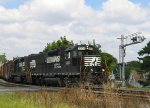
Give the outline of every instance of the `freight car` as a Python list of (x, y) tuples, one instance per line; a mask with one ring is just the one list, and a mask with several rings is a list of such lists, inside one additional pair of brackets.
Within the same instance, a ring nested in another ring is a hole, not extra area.
[[(4, 78), (11, 81), (16, 82), (26, 83), (43, 84), (43, 83), (48, 84), (58, 84), (59, 86), (63, 86), (66, 84), (71, 83), (75, 83), (79, 81), (89, 81), (93, 83), (102, 83), (103, 81), (103, 75), (101, 63), (101, 58), (98, 49), (91, 45), (87, 45), (83, 44), (85, 45), (77, 45), (65, 47), (61, 47), (50, 51), (48, 52), (41, 52), (37, 54), (33, 54), (23, 57), (19, 57), (14, 59), (12, 64), (9, 68), (9, 72), (4, 70), (3, 70), (5, 75), (3, 75)], [(5, 63), (3, 66), (5, 67)]]
[(7, 61), (7, 62), (1, 65), (0, 68), (0, 77), (6, 80), (8, 80), (12, 77), (11, 76), (13, 69), (13, 61)]

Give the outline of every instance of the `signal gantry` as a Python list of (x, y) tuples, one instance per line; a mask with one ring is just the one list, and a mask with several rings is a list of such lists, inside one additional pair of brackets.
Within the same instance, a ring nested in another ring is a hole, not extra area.
[(136, 44), (141, 43), (146, 39), (143, 35), (142, 37), (140, 32), (132, 34), (126, 36), (122, 35), (121, 36), (120, 38), (116, 38), (121, 40), (121, 44), (119, 46), (119, 64), (120, 78), (122, 81), (122, 87), (125, 87), (125, 63), (124, 59), (126, 55), (126, 47), (132, 45)]

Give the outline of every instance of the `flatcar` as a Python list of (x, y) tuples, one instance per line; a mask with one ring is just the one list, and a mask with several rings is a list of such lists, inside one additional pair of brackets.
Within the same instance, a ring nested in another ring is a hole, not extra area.
[[(50, 51), (48, 52), (41, 52), (37, 54), (32, 54), (27, 56), (15, 58), (10, 66), (8, 71), (3, 70), (5, 74), (3, 77), (5, 76), (5, 79), (9, 80), (13, 82), (29, 83), (38, 84), (56, 84), (60, 86), (63, 86), (69, 83), (75, 83), (81, 81), (83, 82), (88, 81), (99, 84), (103, 82), (103, 75), (101, 63), (101, 58), (98, 49), (92, 45), (87, 45), (83, 44), (85, 45), (77, 45), (65, 47), (61, 47)], [(5, 67), (5, 63), (3, 66)]]

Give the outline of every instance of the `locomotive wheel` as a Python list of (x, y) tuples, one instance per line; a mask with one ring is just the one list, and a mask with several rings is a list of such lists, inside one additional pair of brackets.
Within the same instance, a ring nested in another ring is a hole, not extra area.
[(67, 87), (69, 87), (69, 78), (67, 77), (65, 77), (63, 83), (64, 81), (64, 86)]
[(65, 87), (66, 85), (66, 83), (65, 78), (59, 78), (58, 81), (58, 86), (61, 87)]

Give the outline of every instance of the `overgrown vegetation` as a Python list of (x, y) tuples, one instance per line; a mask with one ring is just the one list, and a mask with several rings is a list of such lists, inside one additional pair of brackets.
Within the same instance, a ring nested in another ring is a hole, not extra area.
[[(129, 98), (124, 98), (121, 96), (119, 96), (117, 91), (114, 92), (110, 87), (110, 85), (105, 85), (104, 87), (105, 92), (107, 92), (107, 94), (101, 95), (91, 92), (91, 90), (90, 89), (85, 92), (83, 89), (79, 88), (75, 88), (69, 89), (67, 88), (59, 92), (48, 92), (44, 90), (42, 90), (39, 92), (34, 92), (36, 93), (31, 92), (27, 92), (11, 93), (0, 94), (0, 108), (128, 108), (145, 108), (147, 104), (148, 106), (150, 102), (150, 101), (145, 102), (144, 100), (139, 100), (133, 97)], [(150, 107), (149, 105), (147, 108)]]

